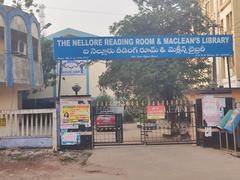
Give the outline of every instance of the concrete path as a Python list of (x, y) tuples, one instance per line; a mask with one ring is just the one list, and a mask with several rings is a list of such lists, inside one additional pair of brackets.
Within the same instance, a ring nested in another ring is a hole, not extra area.
[(171, 145), (169, 146), (131, 146), (109, 147), (99, 147), (94, 150), (92, 155), (88, 162), (88, 165), (84, 168), (87, 173), (81, 176), (81, 179), (88, 180), (100, 179), (105, 180), (147, 180), (240, 180), (240, 159), (232, 156), (228, 153), (224, 151), (203, 148), (190, 145)]

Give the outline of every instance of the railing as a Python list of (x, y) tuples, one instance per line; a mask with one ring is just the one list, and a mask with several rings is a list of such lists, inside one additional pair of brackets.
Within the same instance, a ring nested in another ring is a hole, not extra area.
[(0, 128), (0, 138), (22, 137), (32, 137), (30, 138), (39, 137), (50, 137), (52, 138), (53, 148), (56, 149), (57, 147), (57, 140), (56, 131), (57, 133), (56, 124), (56, 110), (54, 109), (38, 109), (36, 110), (0, 110), (0, 121), (1, 119)]

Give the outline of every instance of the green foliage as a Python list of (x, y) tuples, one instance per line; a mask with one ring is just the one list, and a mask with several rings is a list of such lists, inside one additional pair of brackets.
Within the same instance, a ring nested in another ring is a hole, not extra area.
[(127, 112), (129, 111), (125, 112), (124, 113), (124, 122), (134, 122), (134, 119), (136, 116), (137, 115), (131, 112)]
[[(42, 39), (41, 37), (41, 43), (42, 61), (42, 66), (43, 70), (44, 82), (45, 86), (52, 85), (56, 78), (56, 62), (53, 58), (52, 45), (52, 41), (47, 39), (43, 37)], [(51, 81), (52, 83), (50, 83)]]
[(93, 100), (92, 104), (96, 106), (98, 104), (107, 104), (105, 103), (110, 104), (112, 102), (112, 98), (108, 95), (105, 93), (101, 93), (103, 94), (97, 97)]
[(29, 8), (29, 7), (33, 6), (33, 0), (25, 0), (25, 5), (24, 3), (25, 7)]
[[(123, 101), (128, 101), (131, 99), (139, 99), (148, 98), (158, 100), (170, 100), (184, 95), (184, 91), (190, 88), (199, 86), (209, 81), (207, 74), (209, 73), (209, 63), (207, 59), (148, 59), (146, 60), (124, 60), (108, 62), (107, 65), (107, 71), (100, 76), (99, 85), (104, 88), (109, 88), (113, 90), (118, 98)], [(153, 35), (186, 34), (202, 34), (208, 32), (208, 18), (203, 15), (200, 6), (196, 0), (133, 0), (138, 5), (139, 11), (138, 13), (132, 16), (128, 15), (122, 20), (113, 24), (110, 28), (111, 33), (118, 36), (135, 35)]]

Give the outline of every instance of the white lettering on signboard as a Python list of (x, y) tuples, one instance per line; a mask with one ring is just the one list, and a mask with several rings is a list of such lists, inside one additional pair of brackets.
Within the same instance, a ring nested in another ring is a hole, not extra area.
[(59, 46), (71, 46), (70, 40), (57, 40), (58, 47)]
[(137, 38), (135, 44), (138, 45), (155, 45), (155, 39), (153, 38)]

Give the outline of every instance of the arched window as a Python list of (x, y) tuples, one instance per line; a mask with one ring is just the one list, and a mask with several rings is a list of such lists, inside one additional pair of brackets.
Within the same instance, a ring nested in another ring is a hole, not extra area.
[(25, 23), (22, 17), (20, 16), (15, 16), (12, 18), (11, 25), (11, 42), (12, 52), (14, 56), (27, 57), (27, 37), (27, 32)]

